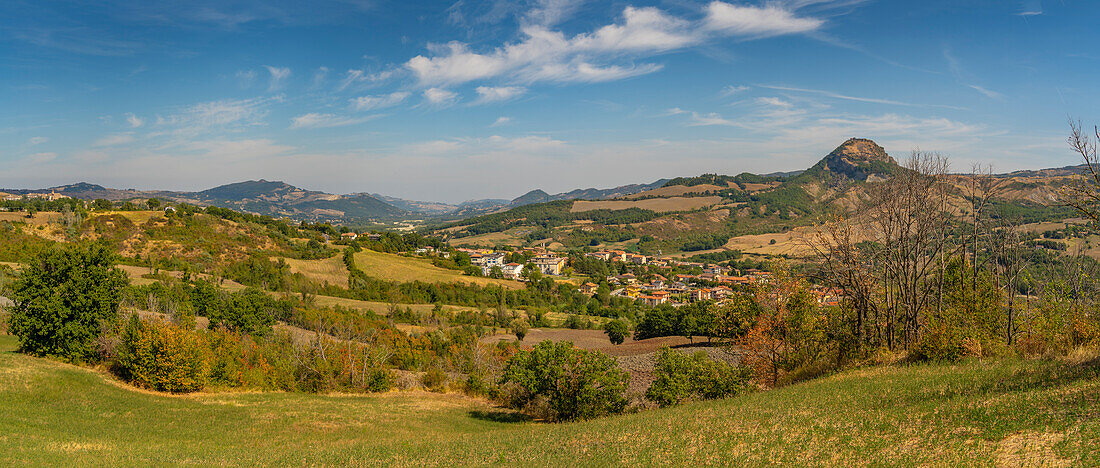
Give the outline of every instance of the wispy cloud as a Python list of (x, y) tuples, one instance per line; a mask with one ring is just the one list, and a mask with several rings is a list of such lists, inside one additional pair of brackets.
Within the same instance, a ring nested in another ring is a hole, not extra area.
[(107, 135), (95, 140), (92, 144), (93, 147), (101, 147), (118, 146), (131, 143), (135, 140), (134, 136), (130, 133), (121, 133), (117, 134)]
[(707, 16), (704, 22), (704, 28), (734, 35), (750, 37), (766, 37), (810, 32), (819, 28), (824, 24), (824, 20), (816, 18), (798, 17), (790, 10), (782, 8), (775, 4), (763, 7), (735, 5), (717, 1), (709, 4), (707, 8)]
[(1001, 93), (987, 89), (981, 86), (971, 84), (967, 86), (973, 89), (983, 95), (992, 99), (1002, 100), (1005, 96)]
[(270, 73), (269, 91), (277, 90), (282, 88), (286, 79), (290, 76), (291, 72), (290, 68), (282, 67), (277, 67), (265, 65), (264, 68)]
[(452, 104), (457, 101), (459, 97), (457, 93), (446, 89), (434, 87), (428, 89), (423, 92), (423, 96), (428, 104), (436, 106), (446, 106)]
[(741, 85), (730, 85), (723, 88), (720, 93), (723, 97), (727, 97), (747, 91), (751, 88), (750, 87)]
[(402, 102), (410, 96), (410, 92), (399, 91), (383, 95), (363, 96), (350, 99), (351, 107), (357, 111), (367, 111), (389, 107), (396, 105)]
[(294, 129), (327, 128), (339, 127), (360, 124), (368, 121), (378, 116), (371, 116), (354, 118), (345, 116), (340, 116), (332, 114), (314, 113), (308, 113), (292, 118), (291, 124), (289, 128)]
[(28, 146), (34, 146), (38, 145), (43, 144), (50, 140), (46, 137), (42, 137), (33, 137), (29, 139), (26, 144)]
[(498, 87), (480, 86), (475, 89), (479, 97), (474, 103), (481, 104), (499, 102), (510, 100), (525, 94), (526, 89), (522, 87)]
[(489, 127), (499, 127), (507, 125), (512, 122), (512, 117), (502, 116), (492, 123)]
[(125, 114), (125, 119), (128, 125), (132, 128), (138, 128), (144, 125), (144, 120), (138, 117), (132, 113)]

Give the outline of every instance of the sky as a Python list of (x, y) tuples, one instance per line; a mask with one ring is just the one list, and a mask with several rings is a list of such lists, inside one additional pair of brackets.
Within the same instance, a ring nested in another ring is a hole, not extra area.
[(916, 150), (942, 153), (960, 173), (980, 163), (1000, 172), (1078, 164), (1066, 141), (1070, 119), (1100, 124), (1100, 2), (1089, 0), (922, 0), (608, 1), (548, 0), (518, 1), (250, 0), (6, 0), (0, 3), (0, 188), (38, 188), (85, 181), (115, 188), (199, 190), (227, 183), (261, 178), (333, 193), (371, 192), (412, 199), (451, 202), (484, 198), (513, 198), (538, 187), (552, 194), (577, 188), (606, 187), (708, 173), (774, 172), (806, 169), (849, 137), (873, 138), (898, 159)]

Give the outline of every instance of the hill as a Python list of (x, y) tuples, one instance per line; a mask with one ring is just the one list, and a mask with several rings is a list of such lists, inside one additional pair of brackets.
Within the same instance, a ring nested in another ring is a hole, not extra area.
[(548, 424), (533, 422), (465, 395), (403, 392), (364, 396), (276, 393), (209, 393), (177, 397), (133, 389), (97, 371), (14, 353), (13, 337), (0, 335), (0, 405), (0, 430), (19, 437), (0, 437), (0, 464), (7, 466), (38, 465), (159, 465), (186, 462), (203, 465), (404, 465), (431, 466), (482, 465), (594, 466), (623, 465), (792, 465), (1095, 466), (1100, 463), (1100, 383), (1096, 359), (1074, 362), (1023, 360), (945, 365), (889, 366), (852, 371), (780, 389), (720, 400), (576, 423)]
[[(567, 248), (619, 248), (647, 254), (688, 254), (701, 251), (738, 250), (750, 244), (754, 252), (764, 254), (795, 253), (793, 246), (758, 249), (762, 235), (795, 232), (818, 223), (833, 214), (851, 212), (868, 198), (868, 188), (888, 180), (903, 169), (887, 150), (870, 139), (850, 138), (839, 145), (807, 170), (761, 175), (746, 173), (735, 175), (708, 174), (670, 179), (657, 188), (652, 183), (647, 190), (600, 200), (552, 200), (544, 191), (534, 191), (520, 198), (524, 205), (443, 225), (441, 232), (451, 237), (451, 243), (483, 246), (549, 244)], [(1058, 189), (1080, 175), (1077, 168), (1067, 168), (1020, 172), (994, 176), (1003, 187), (994, 203), (1029, 222), (1053, 221), (1076, 215), (1059, 203)], [(965, 204), (965, 192), (975, 182), (974, 175), (956, 174), (950, 176), (960, 203)], [(794, 244), (799, 240), (793, 236), (782, 236)], [(764, 238), (765, 245), (778, 238)]]
[(348, 222), (369, 219), (392, 219), (406, 216), (408, 211), (367, 194), (338, 195), (302, 189), (279, 181), (269, 181), (261, 179), (228, 184), (196, 192), (152, 190), (146, 191), (114, 189), (84, 182), (44, 189), (5, 190), (10, 193), (18, 195), (55, 193), (62, 196), (87, 200), (99, 199), (142, 202), (150, 197), (203, 206), (216, 206), (261, 215), (291, 218), (297, 220)]

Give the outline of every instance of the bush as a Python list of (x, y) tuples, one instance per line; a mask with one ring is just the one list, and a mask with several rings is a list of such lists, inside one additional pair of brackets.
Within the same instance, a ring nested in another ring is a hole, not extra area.
[(250, 288), (242, 292), (234, 294), (220, 307), (215, 307), (206, 312), (209, 319), (209, 328), (213, 329), (219, 326), (224, 326), (237, 332), (260, 336), (267, 335), (275, 321), (275, 312), (279, 306), (275, 300), (260, 290), (254, 288)]
[(627, 401), (624, 395), (630, 376), (617, 367), (615, 360), (603, 353), (575, 349), (571, 342), (556, 343), (544, 340), (529, 351), (520, 351), (506, 362), (501, 382), (500, 402), (511, 408), (522, 410), (535, 417), (556, 421), (579, 420), (620, 413), (625, 409)]
[(193, 330), (170, 324), (154, 321), (142, 321), (136, 316), (132, 316), (121, 334), (116, 367), (121, 377), (135, 385), (160, 391), (183, 393), (201, 390), (206, 384), (210, 366), (210, 355), (203, 337)]
[(447, 374), (440, 369), (432, 366), (421, 378), (421, 382), (431, 391), (436, 392), (444, 392), (446, 388), (446, 384), (448, 379)]
[(104, 245), (92, 244), (51, 249), (41, 252), (23, 270), (21, 277), (15, 284), (13, 298), (16, 304), (11, 313), (9, 331), (18, 337), (21, 351), (36, 355), (55, 355), (74, 361), (96, 359), (95, 341), (104, 331), (114, 327), (118, 319), (118, 309), (127, 280), (122, 272), (115, 268), (113, 255)]
[(749, 371), (724, 362), (710, 360), (705, 353), (701, 351), (688, 355), (664, 348), (658, 353), (655, 371), (656, 378), (644, 396), (662, 407), (674, 406), (686, 401), (697, 400), (704, 400), (730, 397), (744, 391), (751, 376)]
[(620, 320), (612, 320), (607, 322), (604, 327), (604, 331), (611, 343), (617, 345), (621, 344), (625, 341), (625, 337), (630, 333), (626, 324)]

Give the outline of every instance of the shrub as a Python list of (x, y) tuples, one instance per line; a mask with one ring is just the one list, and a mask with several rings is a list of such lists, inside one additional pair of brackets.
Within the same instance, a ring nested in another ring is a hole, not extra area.
[(508, 407), (525, 411), (533, 416), (553, 421), (562, 421), (588, 419), (610, 414), (622, 413), (627, 403), (624, 393), (630, 376), (617, 367), (615, 360), (603, 353), (575, 349), (571, 342), (556, 343), (544, 340), (529, 351), (520, 351), (506, 362), (501, 382), (501, 401)]
[(156, 321), (143, 321), (132, 315), (121, 334), (116, 367), (121, 377), (135, 385), (160, 391), (183, 393), (201, 390), (206, 384), (210, 366), (210, 355), (203, 337), (191, 329)]
[(233, 331), (254, 335), (262, 336), (268, 334), (275, 321), (275, 312), (278, 306), (275, 300), (260, 290), (254, 288), (250, 288), (242, 292), (234, 294), (220, 307), (215, 307), (206, 312), (209, 319), (209, 328), (213, 329), (223, 325)]
[(526, 320), (520, 319), (516, 319), (511, 322), (510, 331), (517, 337), (517, 341), (523, 341), (528, 331), (528, 326)]
[(421, 378), (421, 382), (430, 390), (434, 392), (445, 392), (447, 379), (448, 379), (447, 374), (440, 369), (432, 366)]
[(41, 252), (24, 269), (20, 278), (14, 286), (13, 300), (16, 304), (11, 313), (9, 331), (18, 337), (21, 351), (36, 355), (57, 355), (73, 361), (96, 359), (95, 342), (102, 332), (113, 327), (118, 321), (118, 307), (127, 281), (124, 274), (114, 267), (113, 255), (104, 245), (92, 244), (51, 249)]
[(621, 344), (625, 341), (625, 337), (630, 333), (626, 324), (620, 320), (611, 320), (606, 323), (604, 327), (604, 331), (611, 343), (617, 345)]
[(677, 405), (685, 401), (723, 398), (736, 395), (745, 389), (751, 376), (747, 369), (737, 367), (725, 362), (710, 360), (703, 351), (688, 355), (664, 348), (658, 353), (655, 371), (656, 378), (644, 396), (662, 407)]

